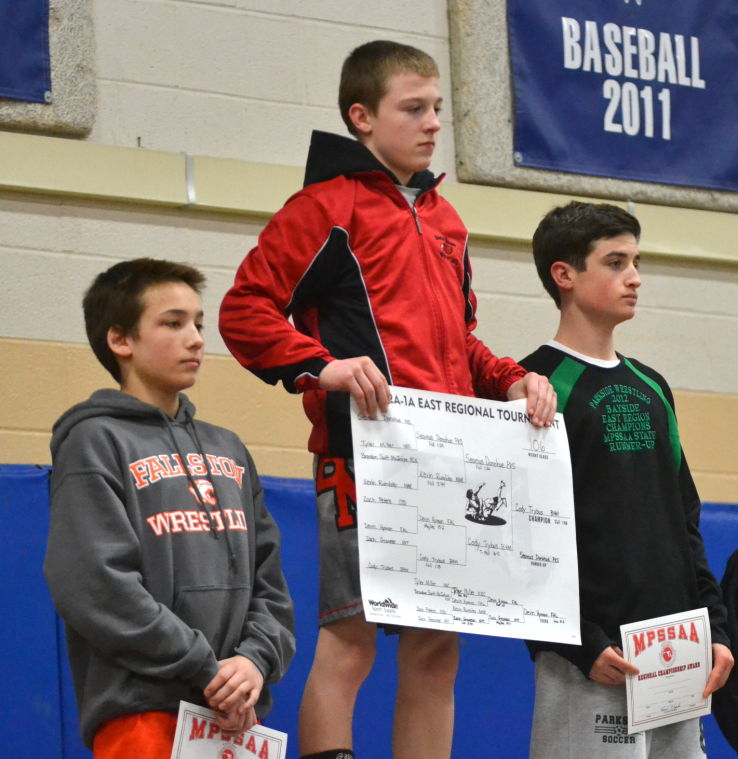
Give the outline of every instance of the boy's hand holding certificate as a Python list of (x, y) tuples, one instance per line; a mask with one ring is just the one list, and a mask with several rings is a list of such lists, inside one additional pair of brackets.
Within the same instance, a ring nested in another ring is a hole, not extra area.
[(229, 738), (223, 736), (216, 720), (216, 714), (208, 708), (181, 701), (171, 759), (286, 759), (287, 735), (279, 731), (257, 725), (237, 737)]
[(711, 635), (707, 610), (702, 609), (661, 617), (621, 626), (624, 657), (639, 668), (640, 674), (626, 677), (626, 689), (628, 709), (628, 732), (632, 733), (708, 714), (711, 710), (711, 697), (702, 698), (711, 671)]

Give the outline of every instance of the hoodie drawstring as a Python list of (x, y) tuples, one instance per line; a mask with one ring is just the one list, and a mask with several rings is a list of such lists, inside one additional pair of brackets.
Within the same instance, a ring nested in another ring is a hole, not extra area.
[[(210, 470), (206, 463), (205, 454), (192, 418), (186, 413), (186, 417), (191, 431), (191, 435), (202, 458), (206, 471), (206, 476), (212, 487), (215, 498), (217, 504), (220, 505), (220, 498)], [(229, 558), (229, 562), (232, 569), (236, 574), (238, 570), (237, 559), (227, 527), (224, 532)]]
[[(174, 447), (178, 455), (197, 504), (206, 513), (211, 534), (215, 540), (220, 538), (210, 509), (204, 499), (190, 471), (184, 456), (176, 440), (172, 424), (167, 414), (161, 412)], [(206, 472), (206, 477), (212, 488), (216, 504), (220, 507), (220, 500), (217, 489), (208, 465), (203, 448), (198, 437), (194, 423), (190, 416), (187, 412), (185, 415), (186, 421), (184, 425), (200, 456)], [(227, 527), (225, 527), (224, 531), (229, 559), (229, 564), (232, 570), (237, 573), (238, 569), (236, 556), (232, 544)]]

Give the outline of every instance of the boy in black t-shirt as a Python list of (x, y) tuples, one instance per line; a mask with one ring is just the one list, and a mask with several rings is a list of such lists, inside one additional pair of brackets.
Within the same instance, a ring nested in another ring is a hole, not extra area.
[(612, 205), (574, 202), (548, 212), (533, 236), (533, 253), (540, 278), (561, 311), (557, 336), (521, 362), (526, 369), (547, 375), (558, 393), (558, 411), (564, 414), (571, 452), (577, 533), (582, 644), (578, 646), (540, 642), (527, 643), (536, 662), (536, 699), (530, 759), (559, 759), (563, 757), (702, 757), (699, 720), (694, 719), (627, 736), (624, 676), (639, 671), (622, 656), (619, 625), (705, 606), (709, 611), (712, 633), (713, 664), (705, 696), (722, 687), (734, 663), (725, 629), (726, 617), (719, 586), (708, 569), (698, 525), (700, 501), (680, 445), (672, 394), (665, 380), (651, 368), (615, 352), (613, 328), (634, 317), (640, 282), (638, 241), (641, 229), (636, 218)]

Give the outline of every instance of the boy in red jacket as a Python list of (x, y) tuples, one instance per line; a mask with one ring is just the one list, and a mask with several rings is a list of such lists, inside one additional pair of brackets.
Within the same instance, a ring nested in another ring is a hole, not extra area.
[[(308, 447), (314, 454), (320, 542), (320, 631), (313, 666), (303, 697), (300, 719), (300, 750), (304, 757), (352, 759), (351, 719), (358, 690), (373, 665), (376, 627), (364, 619), (360, 589), (349, 402), (352, 395), (365, 415), (388, 409), (388, 384), (500, 400), (528, 398), (528, 412), (536, 425), (549, 425), (555, 411), (555, 395), (545, 377), (527, 373), (510, 358), (496, 358), (474, 335), (476, 302), (472, 289), (466, 230), (455, 210), (435, 191), (439, 181), (428, 170), (439, 130), (440, 93), (437, 66), (430, 56), (410, 46), (377, 40), (355, 49), (344, 62), (339, 93), (340, 114), (355, 140), (320, 132), (313, 133), (304, 186), (272, 219), (236, 274), (235, 284), (222, 302), (220, 326), (225, 342), (239, 362), (269, 383), (283, 382), (288, 391), (302, 393), (305, 410), (313, 425)], [(453, 689), (458, 661), (457, 634), (443, 631), (404, 628), (400, 632), (398, 662), (399, 674), (393, 740), (395, 758), (442, 759), (450, 756), (453, 725)]]

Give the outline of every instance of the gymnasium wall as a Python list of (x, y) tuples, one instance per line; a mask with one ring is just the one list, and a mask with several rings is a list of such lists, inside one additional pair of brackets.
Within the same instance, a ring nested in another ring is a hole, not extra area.
[[(210, 280), (205, 300), (208, 359), (193, 395), (203, 416), (235, 427), (254, 454), (262, 472), (278, 476), (309, 477), (311, 463), (303, 448), (307, 434), (298, 399), (257, 382), (236, 366), (217, 335), (216, 312), (237, 266), (272, 212), (301, 184), (303, 163), (312, 127), (345, 133), (334, 103), (341, 60), (355, 46), (373, 38), (390, 37), (429, 50), (439, 61), (444, 99), (441, 138), (432, 169), (449, 173), (442, 187), (470, 227), (475, 289), (479, 300), (479, 335), (498, 353), (521, 357), (554, 334), (558, 313), (540, 285), (530, 259), (530, 236), (542, 215), (565, 196), (455, 183), (448, 25), (444, 0), (302, 3), (273, 0), (93, 0), (92, 4), (97, 98), (90, 136), (81, 140), (0, 131), (0, 276), (6, 285), (0, 307), (0, 391), (7, 402), (0, 405), (0, 463), (48, 463), (48, 430), (62, 410), (108, 380), (86, 350), (80, 307), (81, 294), (96, 273), (122, 258), (147, 255), (184, 260), (202, 268)], [(637, 319), (619, 329), (619, 348), (652, 364), (669, 378), (678, 395), (685, 445), (704, 498), (725, 502), (738, 500), (738, 458), (732, 437), (722, 422), (737, 410), (738, 260), (733, 243), (738, 236), (738, 218), (724, 213), (641, 205), (634, 208), (643, 224), (643, 283)], [(89, 5), (89, 0), (56, 0), (57, 10)]]

